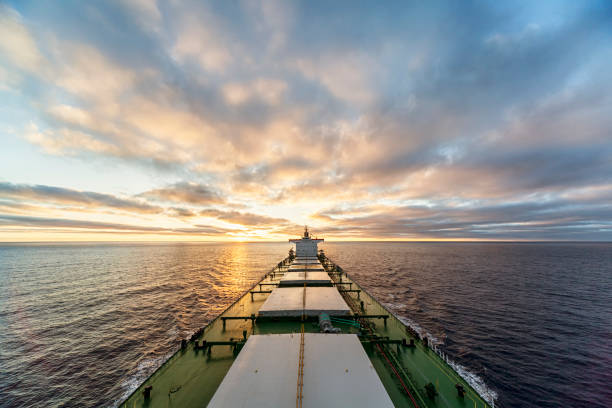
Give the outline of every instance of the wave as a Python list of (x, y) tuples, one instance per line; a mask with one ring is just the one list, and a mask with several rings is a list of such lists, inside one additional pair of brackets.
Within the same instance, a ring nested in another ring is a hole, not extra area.
[(496, 392), (487, 386), (482, 378), (467, 369), (463, 366), (453, 361), (447, 357), (446, 362), (475, 390), (476, 390), (481, 397), (487, 401), (490, 405), (495, 406), (495, 402), (498, 396), (497, 392)]

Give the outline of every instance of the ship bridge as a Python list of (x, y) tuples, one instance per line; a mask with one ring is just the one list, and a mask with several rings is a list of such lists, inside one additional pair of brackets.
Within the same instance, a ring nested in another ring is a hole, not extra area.
[(295, 243), (296, 247), (296, 260), (300, 260), (316, 259), (318, 254), (317, 247), (318, 243), (324, 241), (324, 239), (313, 238), (311, 237), (307, 226), (305, 226), (304, 235), (299, 239), (289, 239), (289, 242)]

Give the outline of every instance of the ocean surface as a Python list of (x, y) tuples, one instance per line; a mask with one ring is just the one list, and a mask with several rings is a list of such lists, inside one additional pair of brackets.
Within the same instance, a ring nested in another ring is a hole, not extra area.
[[(178, 348), (179, 341), (214, 318), (286, 255), (289, 243), (217, 243), (169, 244), (0, 244), (0, 407), (114, 407)], [(324, 243), (320, 247), (358, 282), (404, 321), (435, 338), (463, 374), (494, 400), (497, 407), (612, 407), (612, 244), (598, 243)]]

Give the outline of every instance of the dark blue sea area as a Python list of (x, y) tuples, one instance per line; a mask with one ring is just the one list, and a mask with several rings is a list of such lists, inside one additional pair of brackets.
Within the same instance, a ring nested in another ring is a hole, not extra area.
[[(180, 340), (208, 323), (286, 255), (289, 243), (214, 243), (112, 244), (75, 243), (69, 244), (0, 244), (0, 407), (114, 407), (178, 348)], [(499, 407), (612, 407), (612, 243), (467, 243), (329, 242), (321, 245), (327, 255), (406, 323), (435, 339), (457, 369)]]

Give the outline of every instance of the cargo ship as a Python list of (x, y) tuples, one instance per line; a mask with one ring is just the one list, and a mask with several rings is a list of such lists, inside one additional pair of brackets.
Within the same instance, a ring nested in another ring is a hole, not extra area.
[(479, 408), (492, 406), (463, 378), (449, 364), (445, 355), (427, 338), (403, 323), (366, 291), (317, 247), (323, 239), (313, 238), (306, 227), (301, 238), (288, 240), (294, 244), (288, 255), (214, 320), (177, 345), (177, 351), (119, 405), (126, 408), (182, 407), (333, 407), (446, 407)]

